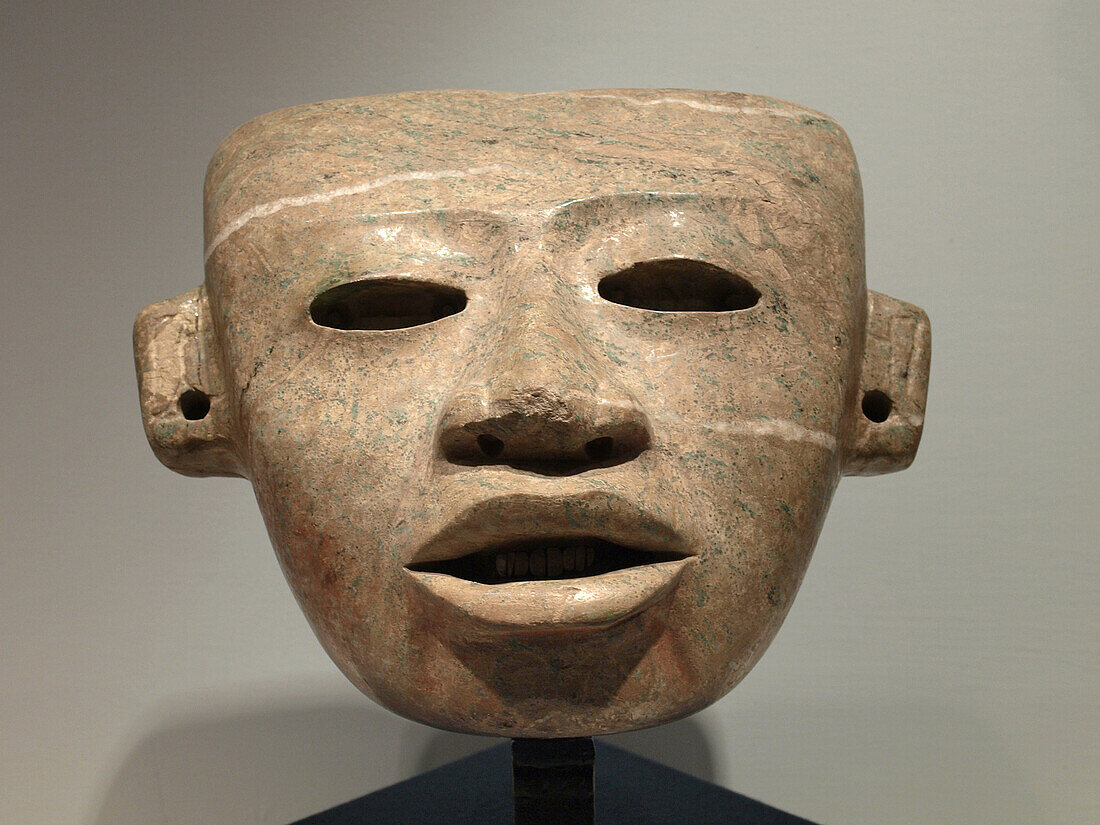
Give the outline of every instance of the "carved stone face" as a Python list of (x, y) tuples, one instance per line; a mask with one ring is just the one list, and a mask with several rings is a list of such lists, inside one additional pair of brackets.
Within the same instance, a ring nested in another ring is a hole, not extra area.
[(336, 101), (275, 112), (244, 125), (220, 147), (208, 171), (206, 194), (207, 269), (205, 287), (144, 311), (135, 338), (147, 432), (162, 461), (182, 472), (250, 477), (281, 565), (311, 625), (334, 661), (361, 690), (400, 714), (442, 728), (510, 736), (588, 735), (654, 725), (700, 709), (723, 695), (749, 670), (776, 632), (796, 592), (840, 474), (901, 469), (911, 461), (919, 439), (927, 376), (929, 326), (919, 309), (864, 290), (861, 193), (854, 158), (844, 133), (825, 116), (777, 100), (719, 93), (616, 91), (521, 95), (473, 92), (418, 93)]

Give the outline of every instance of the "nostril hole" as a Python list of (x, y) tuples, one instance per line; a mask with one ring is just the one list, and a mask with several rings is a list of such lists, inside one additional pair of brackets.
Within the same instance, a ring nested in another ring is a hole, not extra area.
[(611, 457), (613, 451), (614, 443), (612, 437), (601, 437), (589, 441), (585, 446), (585, 451), (589, 458), (595, 461), (600, 461), (605, 460)]
[(500, 439), (488, 434), (482, 434), (477, 436), (477, 443), (482, 452), (489, 458), (494, 458), (498, 456), (502, 453), (504, 446), (504, 442)]
[(872, 390), (865, 393), (862, 400), (861, 408), (864, 416), (869, 420), (875, 423), (881, 423), (886, 421), (892, 410), (893, 402), (887, 394), (879, 390)]
[(179, 396), (178, 402), (180, 411), (186, 420), (203, 420), (208, 414), (211, 406), (210, 397), (202, 391), (194, 389), (188, 389)]

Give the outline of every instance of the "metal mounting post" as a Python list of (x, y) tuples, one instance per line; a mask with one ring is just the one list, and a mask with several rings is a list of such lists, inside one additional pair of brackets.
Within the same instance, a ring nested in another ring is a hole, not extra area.
[(594, 788), (593, 777), (595, 753), (592, 738), (585, 737), (562, 739), (513, 739), (512, 744), (513, 780), (515, 815), (515, 825), (594, 825)]

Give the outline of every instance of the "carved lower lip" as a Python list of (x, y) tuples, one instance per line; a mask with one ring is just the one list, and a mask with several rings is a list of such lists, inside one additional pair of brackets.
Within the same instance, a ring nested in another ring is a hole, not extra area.
[[(494, 548), (447, 561), (410, 565), (406, 570), (413, 580), (435, 601), (485, 631), (538, 633), (607, 627), (659, 604), (675, 587), (691, 557), (672, 552), (639, 551), (595, 539), (551, 540)], [(572, 551), (574, 571), (564, 569), (568, 552)], [(584, 566), (577, 570), (581, 555)]]

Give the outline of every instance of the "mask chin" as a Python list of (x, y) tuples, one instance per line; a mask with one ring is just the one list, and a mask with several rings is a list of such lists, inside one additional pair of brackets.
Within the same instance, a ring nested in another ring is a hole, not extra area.
[(209, 306), (204, 288), (200, 287), (173, 298), (150, 305), (139, 314), (134, 327), (134, 349), (143, 422), (148, 440), (158, 459), (171, 469), (188, 476), (247, 476), (236, 448), (228, 399), (225, 395), (220, 353), (211, 323)]
[(859, 391), (849, 416), (850, 421), (845, 442), (844, 473), (848, 475), (875, 475), (906, 469), (914, 459), (922, 434), (927, 393), (930, 358), (930, 327), (927, 315), (918, 307), (870, 290), (868, 294), (866, 332)]

